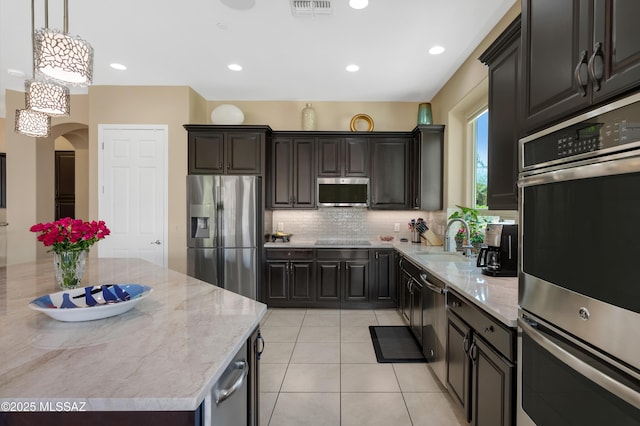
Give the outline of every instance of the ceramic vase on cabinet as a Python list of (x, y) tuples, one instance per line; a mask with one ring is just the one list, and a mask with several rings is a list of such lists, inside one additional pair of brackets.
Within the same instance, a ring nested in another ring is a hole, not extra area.
[(432, 114), (431, 103), (419, 103), (417, 125), (429, 125), (433, 123)]
[(305, 107), (302, 111), (302, 129), (307, 131), (316, 130), (317, 126), (316, 119), (316, 112), (313, 107), (311, 103), (307, 103)]
[(63, 290), (73, 289), (79, 286), (84, 273), (85, 266), (88, 250), (70, 251), (54, 252), (54, 268), (56, 281), (59, 287)]

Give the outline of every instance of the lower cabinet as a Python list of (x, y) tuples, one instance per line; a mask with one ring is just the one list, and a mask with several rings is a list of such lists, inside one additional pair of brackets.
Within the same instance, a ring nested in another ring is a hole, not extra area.
[(515, 331), (504, 326), (477, 308), (453, 291), (449, 291), (447, 298), (447, 388), (452, 397), (463, 409), (467, 419), (473, 426), (502, 426), (515, 425)]
[(413, 334), (420, 344), (422, 344), (423, 334), (423, 286), (419, 279), (421, 269), (404, 259), (399, 262), (402, 277), (401, 282), (402, 289), (400, 291), (400, 311), (405, 321), (409, 324)]
[(274, 307), (363, 308), (375, 308), (394, 307), (396, 302), (396, 275), (393, 249), (266, 249), (263, 285), (264, 303)]

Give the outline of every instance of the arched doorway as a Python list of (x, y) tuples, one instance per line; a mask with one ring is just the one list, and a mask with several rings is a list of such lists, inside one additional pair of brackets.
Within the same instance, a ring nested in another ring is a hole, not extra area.
[(53, 126), (50, 138), (54, 140), (55, 158), (55, 169), (56, 191), (54, 199), (54, 210), (57, 217), (69, 216), (87, 220), (89, 213), (89, 190), (88, 183), (89, 177), (88, 126), (78, 123), (68, 123), (60, 125)]

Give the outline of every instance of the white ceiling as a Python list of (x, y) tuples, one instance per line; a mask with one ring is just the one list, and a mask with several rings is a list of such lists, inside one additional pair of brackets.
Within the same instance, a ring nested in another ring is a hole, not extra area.
[[(347, 0), (331, 0), (334, 12), (329, 16), (294, 17), (289, 0), (69, 0), (69, 33), (88, 40), (95, 50), (93, 85), (188, 85), (208, 100), (392, 101), (424, 102), (431, 99), (513, 4), (517, 0), (370, 0), (369, 6), (362, 10), (350, 9)], [(29, 0), (0, 0), (0, 116), (5, 116), (5, 89), (24, 91), (24, 80), (31, 77), (31, 10)], [(62, 0), (49, 0), (49, 28), (63, 29)], [(44, 0), (35, 0), (36, 28), (44, 27)], [(443, 45), (447, 50), (439, 56), (428, 55), (427, 50), (434, 45)], [(114, 61), (128, 66), (127, 71), (115, 71), (108, 66)], [(226, 66), (234, 61), (245, 68), (240, 72), (229, 71)], [(350, 74), (344, 68), (351, 63), (359, 64), (360, 71)], [(13, 77), (8, 74), (8, 68), (25, 72), (26, 77)], [(71, 93), (83, 93), (83, 89), (74, 89)]]

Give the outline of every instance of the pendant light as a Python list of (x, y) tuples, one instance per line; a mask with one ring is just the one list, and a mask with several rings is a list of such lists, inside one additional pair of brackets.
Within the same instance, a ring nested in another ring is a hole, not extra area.
[(70, 92), (67, 87), (51, 82), (44, 82), (33, 79), (25, 81), (25, 100), (26, 108), (34, 111), (38, 111), (53, 116), (68, 116), (70, 112)]
[(20, 110), (16, 110), (15, 121), (15, 131), (31, 137), (47, 137), (50, 135), (51, 123), (51, 117), (44, 113), (27, 109), (22, 109)]
[(64, 26), (63, 31), (43, 28), (35, 32), (34, 61), (35, 72), (47, 79), (58, 80), (63, 83), (84, 86), (92, 84), (93, 72), (93, 49), (89, 43), (79, 37), (68, 34), (68, 0), (64, 0)]

